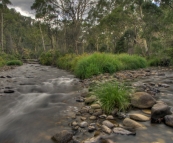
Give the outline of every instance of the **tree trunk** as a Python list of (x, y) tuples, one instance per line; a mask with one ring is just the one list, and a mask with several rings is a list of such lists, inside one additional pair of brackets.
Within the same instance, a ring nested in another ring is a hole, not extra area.
[(46, 49), (45, 48), (45, 44), (43, 34), (40, 23), (39, 22), (39, 27), (42, 39), (42, 41), (44, 52)]

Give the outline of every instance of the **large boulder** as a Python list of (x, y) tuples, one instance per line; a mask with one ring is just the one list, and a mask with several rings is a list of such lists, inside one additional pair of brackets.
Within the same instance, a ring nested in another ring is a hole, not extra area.
[(167, 125), (173, 127), (173, 115), (168, 115), (164, 117), (165, 123)]
[(129, 118), (125, 118), (123, 121), (123, 125), (126, 127), (132, 128), (136, 129), (134, 128), (142, 128), (146, 127), (141, 124)]
[(135, 93), (134, 93), (131, 99), (131, 104), (135, 107), (144, 109), (142, 108), (151, 108), (156, 102), (154, 98), (149, 94), (145, 92), (137, 92)]
[(151, 122), (154, 123), (161, 123), (166, 115), (171, 115), (172, 114), (170, 110), (170, 108), (167, 104), (160, 102), (156, 104), (152, 107), (151, 112)]
[(139, 121), (144, 121), (142, 122), (150, 120), (150, 118), (144, 115), (140, 114), (130, 114), (129, 117), (134, 120)]
[(52, 139), (54, 141), (57, 143), (68, 143), (72, 141), (73, 140), (73, 136), (72, 133), (69, 132), (65, 130), (63, 131), (58, 133), (53, 136)]

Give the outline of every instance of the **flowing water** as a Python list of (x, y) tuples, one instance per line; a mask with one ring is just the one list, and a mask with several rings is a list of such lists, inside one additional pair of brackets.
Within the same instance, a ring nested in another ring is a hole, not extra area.
[[(38, 65), (27, 64), (22, 66), (6, 72), (1, 72), (0, 76), (4, 76), (7, 78), (0, 78), (0, 143), (52, 143), (51, 138), (54, 134), (64, 129), (69, 130), (71, 129), (68, 125), (72, 120), (70, 119), (73, 115), (82, 105), (78, 103), (76, 105), (75, 97), (79, 96), (82, 89), (79, 83), (78, 79), (74, 78), (74, 76), (69, 73), (59, 69), (51, 67)], [(135, 136), (112, 135), (108, 137), (118, 143), (173, 143), (173, 128), (167, 126), (163, 124), (152, 124), (148, 121), (149, 122), (142, 123), (148, 128), (145, 130), (137, 130), (137, 135)], [(161, 92), (155, 97), (159, 100), (166, 102), (169, 106), (173, 107), (173, 83), (170, 82), (170, 87), (166, 88), (160, 88)], [(157, 83), (161, 82), (163, 83), (167, 83), (167, 80), (173, 81), (173, 71), (167, 71), (165, 76), (155, 76), (148, 78), (138, 80), (133, 84), (147, 83), (152, 82)], [(3, 90), (10, 89), (15, 90), (15, 93), (9, 94), (5, 94)], [(80, 140), (88, 137), (89, 135), (84, 135), (80, 135)], [(141, 113), (143, 112), (139, 110), (131, 112)], [(5, 76), (10, 76), (13, 78), (8, 78)]]
[[(10, 71), (0, 73), (0, 76), (10, 76), (13, 78), (1, 78), (0, 81), (0, 143), (52, 143), (51, 136), (63, 129), (71, 129), (68, 125), (70, 118), (71, 114), (75, 112), (78, 108), (74, 99), (75, 97), (79, 95), (80, 86), (78, 80), (74, 78), (74, 76), (69, 73), (59, 69), (51, 67), (37, 65), (27, 64)], [(9, 94), (5, 94), (2, 92), (6, 89), (13, 89), (16, 93)]]

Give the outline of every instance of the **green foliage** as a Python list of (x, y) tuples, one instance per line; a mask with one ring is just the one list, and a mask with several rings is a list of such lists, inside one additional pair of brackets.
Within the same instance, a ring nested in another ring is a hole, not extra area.
[(135, 55), (131, 56), (127, 54), (123, 54), (117, 55), (105, 53), (95, 53), (91, 55), (90, 55), (79, 60), (76, 66), (75, 71), (76, 76), (82, 79), (89, 78), (93, 76), (93, 75), (97, 75), (103, 73), (113, 73), (120, 70), (132, 69), (143, 68), (147, 66), (147, 63), (145, 59), (141, 57)]
[(146, 59), (143, 58), (139, 56), (135, 55), (121, 54), (119, 55), (117, 55), (117, 59), (122, 62), (123, 66), (122, 67), (123, 70), (129, 70), (141, 68), (145, 68), (147, 66), (147, 62)]
[(4, 66), (5, 64), (5, 62), (1, 56), (0, 58), (0, 67)]
[(171, 62), (171, 58), (169, 57), (155, 57), (151, 58), (148, 62), (149, 66), (170, 66)]
[(6, 64), (9, 66), (15, 65), (20, 66), (24, 64), (19, 60), (10, 60), (12, 61), (8, 61)]
[(69, 71), (74, 71), (76, 66), (78, 62), (79, 61), (81, 61), (79, 60), (87, 56), (88, 54), (77, 55), (75, 54), (67, 54), (57, 59), (56, 66), (62, 69), (71, 70)]
[(128, 94), (129, 92), (127, 88), (123, 85), (117, 84), (119, 83), (113, 83), (107, 82), (105, 83), (100, 85), (93, 88), (93, 91), (94, 93), (98, 98), (101, 104), (102, 108), (105, 112), (109, 114), (115, 107), (122, 111), (126, 110), (128, 108), (130, 101), (129, 103), (129, 98)]
[(52, 50), (48, 50), (50, 51), (44, 52), (42, 53), (39, 59), (40, 63), (44, 65), (56, 65), (56, 63), (57, 59), (61, 56), (60, 55), (59, 51)]

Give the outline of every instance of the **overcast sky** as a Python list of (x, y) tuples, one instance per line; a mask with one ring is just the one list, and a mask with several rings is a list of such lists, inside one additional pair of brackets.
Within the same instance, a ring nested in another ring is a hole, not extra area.
[(25, 16), (29, 16), (33, 18), (34, 18), (34, 11), (31, 11), (30, 7), (31, 7), (34, 1), (35, 0), (10, 0), (12, 4), (12, 5), (7, 6), (10, 8), (15, 8), (16, 10), (17, 11), (21, 13), (21, 14)]

